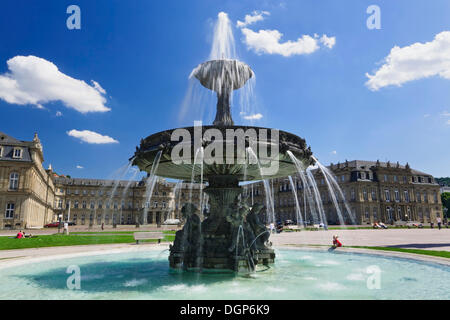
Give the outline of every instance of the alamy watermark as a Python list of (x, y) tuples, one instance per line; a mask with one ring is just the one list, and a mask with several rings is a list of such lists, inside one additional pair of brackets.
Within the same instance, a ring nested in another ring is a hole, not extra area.
[[(192, 159), (202, 159), (204, 164), (209, 165), (217, 164), (236, 165), (240, 165), (251, 164), (260, 166), (261, 176), (268, 176), (277, 174), (279, 167), (279, 130), (273, 129), (244, 127), (228, 128), (224, 129), (216, 128), (210, 128), (203, 130), (202, 121), (194, 121), (193, 138), (189, 130), (182, 128), (177, 129), (172, 132), (171, 137), (171, 142), (178, 142), (173, 148), (171, 152), (171, 158), (173, 163), (177, 165), (186, 164), (192, 164)], [(197, 157), (199, 149), (203, 153), (199, 158)]]
[(366, 13), (371, 15), (366, 19), (366, 25), (369, 30), (377, 29), (381, 29), (381, 10), (379, 6), (377, 5), (371, 5), (367, 8)]
[(377, 290), (381, 289), (381, 269), (376, 265), (371, 265), (366, 268), (366, 273), (371, 275), (367, 278), (366, 285), (369, 290), (379, 289)]
[(77, 29), (81, 29), (81, 10), (79, 6), (75, 5), (71, 5), (67, 7), (66, 12), (66, 13), (71, 15), (66, 19), (66, 25), (69, 30)]
[(69, 290), (80, 290), (81, 288), (81, 271), (79, 266), (77, 265), (71, 265), (66, 269), (66, 273), (71, 274), (67, 279), (66, 281), (66, 285)]

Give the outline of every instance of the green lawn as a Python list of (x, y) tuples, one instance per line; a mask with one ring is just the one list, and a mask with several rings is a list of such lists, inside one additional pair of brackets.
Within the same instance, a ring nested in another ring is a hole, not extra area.
[[(29, 238), (17, 239), (4, 236), (0, 237), (0, 250), (18, 249), (47, 247), (60, 246), (86, 245), (101, 244), (128, 243), (134, 243), (135, 241), (132, 234), (108, 234), (96, 236), (94, 234), (85, 236), (83, 235), (72, 234), (68, 236), (61, 234), (56, 234), (54, 235), (40, 235), (35, 238)], [(164, 241), (173, 241), (175, 236), (172, 234), (167, 234), (163, 240)], [(157, 242), (157, 240), (145, 240), (145, 242)]]
[(376, 250), (389, 251), (401, 252), (417, 254), (433, 256), (446, 258), (450, 258), (450, 252), (446, 251), (427, 250), (419, 249), (411, 249), (392, 247), (388, 247), (356, 246), (350, 246), (348, 247), (355, 248), (359, 248)]

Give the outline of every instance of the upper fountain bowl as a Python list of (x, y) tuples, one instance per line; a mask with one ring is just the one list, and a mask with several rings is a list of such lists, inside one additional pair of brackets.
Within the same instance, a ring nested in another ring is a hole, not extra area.
[(230, 59), (223, 59), (219, 60), (213, 60), (205, 62), (197, 66), (191, 73), (190, 77), (195, 76), (204, 87), (219, 93), (226, 91), (236, 90), (244, 86), (245, 84), (254, 74), (251, 68), (246, 64), (238, 60)]

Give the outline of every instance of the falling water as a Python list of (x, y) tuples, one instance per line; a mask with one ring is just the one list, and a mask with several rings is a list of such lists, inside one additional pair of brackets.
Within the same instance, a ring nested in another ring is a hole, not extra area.
[(327, 221), (325, 213), (323, 206), (323, 203), (317, 185), (316, 181), (312, 173), (308, 168), (306, 171), (308, 180), (312, 188), (315, 195), (316, 203), (318, 210), (321, 223), (323, 223), (326, 227), (327, 225)]
[[(103, 211), (103, 220), (107, 212), (107, 209), (112, 209), (112, 213), (114, 211), (113, 200), (114, 197), (117, 189), (120, 185), (120, 183), (129, 172), (132, 166), (133, 159), (132, 159), (125, 165), (121, 167), (117, 170), (114, 172), (112, 176), (116, 178), (113, 183), (110, 196), (108, 198)], [(114, 214), (112, 214), (113, 223), (117, 223), (118, 222), (114, 220)], [(104, 188), (106, 189), (106, 182)]]
[[(275, 223), (275, 217), (274, 202), (272, 194), (272, 189), (268, 180), (264, 178), (263, 183), (263, 184), (266, 196), (266, 215), (267, 213), (266, 223)], [(249, 157), (249, 163), (252, 157), (254, 161), (253, 163), (257, 163), (261, 176), (263, 172), (261, 167), (260, 162), (257, 156), (251, 147), (247, 147), (247, 149)]]
[[(314, 192), (314, 195), (311, 191), (311, 189), (315, 183), (314, 179), (311, 181), (307, 181), (310, 179), (307, 179), (303, 165), (292, 153), (291, 151), (287, 151), (287, 153), (290, 157), (296, 167), (304, 187), (302, 192), (306, 193), (306, 197), (310, 210), (314, 223), (318, 221), (322, 222), (322, 215), (320, 211), (318, 204), (322, 202), (320, 197), (320, 193)], [(316, 209), (319, 209), (319, 215), (318, 217)], [(306, 213), (306, 206), (305, 211)]]
[(189, 189), (189, 202), (192, 203), (192, 192), (195, 180), (195, 170), (197, 167), (197, 165), (200, 165), (200, 169), (199, 174), (200, 172), (199, 196), (199, 204), (198, 208), (200, 211), (200, 217), (202, 213), (201, 211), (202, 207), (203, 182), (203, 176), (204, 154), (204, 149), (205, 148), (201, 147), (196, 150), (194, 158), (194, 163), (192, 169), (191, 177), (191, 181)]
[(297, 222), (298, 225), (303, 224), (303, 221), (301, 213), (300, 206), (298, 201), (298, 197), (296, 187), (291, 176), (289, 176), (289, 180), (291, 185), (293, 194), (295, 199), (296, 206), (296, 210)]
[[(174, 212), (177, 212), (175, 211), (180, 210), (179, 204), (179, 200), (177, 202), (177, 199), (179, 199), (179, 195), (182, 192), (180, 192), (182, 185), (182, 181), (180, 180), (179, 182), (178, 180), (175, 186), (173, 191), (174, 205)], [(178, 217), (174, 217), (172, 218), (176, 218)]]
[(337, 199), (336, 194), (339, 194), (342, 200), (347, 213), (351, 220), (352, 224), (356, 224), (356, 220), (345, 198), (341, 189), (333, 175), (333, 174), (314, 157), (312, 157), (316, 162), (323, 175), (328, 186), (329, 191), (338, 214), (341, 225), (345, 224)]
[(146, 202), (145, 201), (144, 211), (143, 224), (147, 224), (148, 212), (151, 205), (151, 198), (153, 194), (153, 190), (158, 179), (158, 176), (155, 175), (157, 169), (159, 165), (159, 162), (161, 157), (162, 151), (158, 151), (153, 163), (152, 166), (149, 176), (146, 181), (146, 192), (145, 196)]

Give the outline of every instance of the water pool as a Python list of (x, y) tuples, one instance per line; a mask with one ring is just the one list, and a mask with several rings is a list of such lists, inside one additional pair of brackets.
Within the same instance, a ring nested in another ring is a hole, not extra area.
[[(294, 249), (278, 249), (276, 262), (271, 268), (258, 270), (255, 274), (248, 276), (225, 274), (211, 274), (183, 273), (171, 271), (168, 265), (168, 252), (148, 251), (96, 255), (44, 261), (0, 269), (0, 299), (450, 299), (450, 266), (424, 262), (408, 259), (352, 253), (317, 251)], [(79, 266), (81, 278), (81, 289), (67, 289), (67, 279), (72, 274), (66, 273), (68, 266)]]

